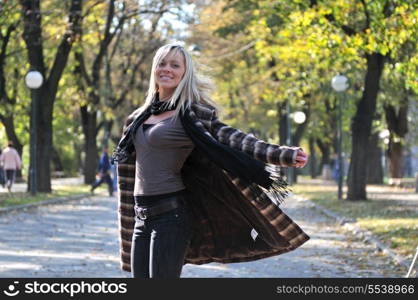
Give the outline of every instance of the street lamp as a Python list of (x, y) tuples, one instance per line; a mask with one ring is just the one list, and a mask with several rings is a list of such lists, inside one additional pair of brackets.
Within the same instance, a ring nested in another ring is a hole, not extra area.
[(384, 147), (382, 151), (381, 149), (381, 162), (383, 166), (383, 176), (386, 177), (387, 170), (386, 155), (385, 153), (387, 145), (388, 145), (390, 141), (389, 139), (390, 135), (390, 131), (387, 129), (385, 129), (380, 132), (379, 133), (379, 137), (383, 142), (385, 146)]
[(295, 123), (300, 124), (304, 123), (306, 119), (306, 117), (305, 113), (301, 111), (298, 111), (293, 114), (293, 119)]
[(35, 70), (31, 70), (26, 74), (25, 79), (25, 83), (27, 87), (31, 90), (31, 119), (30, 152), (30, 168), (29, 172), (30, 176), (30, 191), (32, 195), (36, 195), (37, 191), (37, 161), (36, 156), (37, 150), (36, 150), (38, 142), (37, 137), (37, 126), (38, 104), (38, 97), (39, 89), (43, 83), (43, 77), (40, 72)]
[[(342, 156), (342, 111), (341, 106), (342, 108), (342, 102), (341, 97), (339, 97), (338, 108), (338, 129), (337, 133), (338, 145), (338, 164), (339, 168), (338, 185), (338, 199), (341, 200), (342, 198), (342, 191), (344, 171)], [(340, 93), (345, 91), (349, 86), (347, 77), (341, 75), (337, 75), (332, 78), (331, 84), (334, 90)]]

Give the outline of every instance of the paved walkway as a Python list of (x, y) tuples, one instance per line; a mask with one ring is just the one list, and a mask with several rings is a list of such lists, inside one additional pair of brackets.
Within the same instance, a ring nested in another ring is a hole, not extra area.
[[(46, 206), (0, 215), (0, 277), (130, 277), (128, 273), (119, 270), (118, 244), (117, 199), (103, 195), (72, 201), (62, 204)], [(295, 251), (282, 255), (247, 263), (225, 264), (213, 263), (199, 266), (186, 264), (181, 277), (390, 277), (403, 277), (407, 271), (402, 267), (398, 267), (387, 257), (376, 251), (373, 246), (365, 244), (341, 229), (334, 222), (312, 208), (308, 201), (289, 199), (282, 208), (312, 237), (310, 241)]]

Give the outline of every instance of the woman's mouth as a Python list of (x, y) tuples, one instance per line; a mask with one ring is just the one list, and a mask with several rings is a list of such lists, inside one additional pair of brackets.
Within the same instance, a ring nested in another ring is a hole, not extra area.
[(172, 77), (165, 75), (161, 75), (159, 78), (162, 80), (171, 80), (172, 78)]

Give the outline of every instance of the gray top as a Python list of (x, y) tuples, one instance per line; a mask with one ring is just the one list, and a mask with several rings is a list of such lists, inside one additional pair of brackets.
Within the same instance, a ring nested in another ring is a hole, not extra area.
[(149, 195), (156, 195), (179, 191), (185, 188), (181, 176), (181, 169), (185, 161), (194, 148), (194, 144), (186, 134), (181, 123), (180, 118), (170, 117), (159, 122), (144, 131), (142, 124), (137, 130), (134, 142), (136, 153), (136, 170), (135, 179), (134, 196)]

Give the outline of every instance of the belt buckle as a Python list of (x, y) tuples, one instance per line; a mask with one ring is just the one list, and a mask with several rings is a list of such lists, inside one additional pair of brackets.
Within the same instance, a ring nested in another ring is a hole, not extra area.
[(141, 220), (145, 220), (147, 219), (147, 215), (143, 213), (146, 213), (147, 209), (145, 208), (138, 208), (138, 215)]

